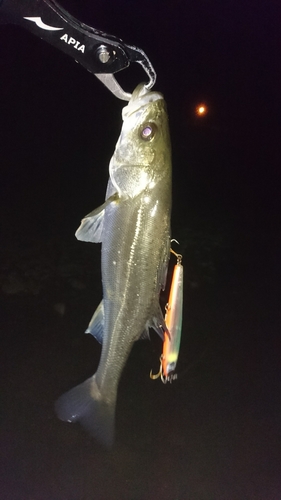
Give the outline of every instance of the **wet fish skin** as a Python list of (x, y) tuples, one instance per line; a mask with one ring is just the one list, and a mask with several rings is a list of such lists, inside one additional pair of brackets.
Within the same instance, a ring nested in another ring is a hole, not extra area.
[(150, 326), (162, 336), (165, 325), (159, 302), (159, 293), (165, 286), (170, 244), (171, 182), (171, 150), (166, 106), (162, 94), (152, 91), (148, 92), (141, 84), (135, 90), (129, 103), (123, 110), (123, 126), (109, 168), (110, 177), (108, 184), (105, 203), (83, 219), (76, 235), (79, 240), (95, 242), (102, 241), (102, 270), (103, 300), (96, 311), (86, 332), (94, 335), (102, 344), (101, 358), (96, 373), (90, 378), (64, 395), (57, 401), (56, 408), (59, 418), (71, 422), (79, 421), (96, 439), (107, 446), (111, 446), (114, 439), (114, 423), (118, 383), (124, 366), (134, 342), (147, 333)]

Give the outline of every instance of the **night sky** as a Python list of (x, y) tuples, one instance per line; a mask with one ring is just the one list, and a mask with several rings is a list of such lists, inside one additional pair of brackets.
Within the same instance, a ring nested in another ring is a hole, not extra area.
[[(9, 449), (3, 471), (19, 456), (14, 469), (21, 470), (25, 459), (25, 469), (18, 480), (6, 479), (5, 499), (144, 499), (157, 498), (179, 500), (281, 500), (280, 365), (279, 263), (280, 247), (280, 171), (281, 6), (278, 1), (142, 0), (75, 1), (64, 0), (59, 3), (80, 21), (144, 49), (158, 74), (155, 89), (163, 92), (168, 107), (173, 153), (173, 198), (172, 235), (179, 240), (186, 265), (185, 321), (179, 370), (185, 373), (177, 389), (160, 387), (157, 402), (162, 411), (154, 442), (158, 408), (151, 409), (157, 393), (154, 384), (142, 386), (140, 400), (148, 392), (147, 414), (135, 394), (142, 383), (143, 365), (134, 379), (135, 364), (151, 363), (147, 347), (139, 346), (141, 362), (136, 351), (128, 365), (130, 398), (136, 402), (128, 404), (125, 385), (121, 387), (119, 435), (114, 455), (107, 455), (74, 426), (65, 428), (52, 413), (53, 402), (61, 392), (93, 373), (88, 349), (98, 350), (83, 334), (100, 294), (99, 247), (92, 249), (76, 241), (74, 235), (81, 218), (103, 202), (108, 176), (108, 166), (120, 131), (123, 102), (117, 99), (92, 75), (66, 55), (18, 26), (0, 26), (0, 129), (1, 285), (2, 309), (1, 330), (4, 342), (4, 430), (0, 437)], [(37, 253), (42, 251), (46, 273), (52, 268), (54, 289), (49, 274), (38, 294), (9, 292), (7, 285), (14, 267), (26, 271), (20, 260), (23, 254), (30, 276), (33, 256), (43, 275)], [(73, 269), (90, 266), (89, 275), (85, 290), (65, 291), (56, 274), (62, 259), (73, 264)], [(18, 396), (25, 419), (19, 424), (10, 394), (17, 391), (16, 369), (23, 369), (28, 358), (44, 359), (45, 353), (47, 361), (34, 369)], [(115, 75), (126, 91), (130, 92), (147, 76), (137, 64)], [(51, 439), (55, 433), (61, 472), (54, 468), (55, 444), (46, 453), (47, 441), (40, 447), (40, 431), (33, 438), (37, 444), (27, 449), (34, 424)], [(102, 466), (101, 478), (113, 475), (115, 484), (96, 487), (92, 479), (90, 464), (98, 475), (95, 459), (100, 453)], [(176, 411), (171, 440), (166, 448), (161, 440), (161, 425), (166, 436), (166, 420)], [(45, 400), (33, 379), (42, 380), (48, 370), (51, 380)], [(30, 411), (37, 397), (40, 409), (46, 404), (50, 424), (46, 432), (42, 410)], [(154, 478), (138, 470), (137, 462), (145, 469), (150, 453)], [(65, 305), (61, 317), (49, 312), (57, 303)], [(203, 102), (209, 111), (203, 116), (197, 116), (195, 107)], [(76, 366), (78, 355), (86, 357), (86, 369)], [(70, 459), (77, 447), (85, 459)], [(43, 454), (44, 471), (33, 464)], [(72, 349), (66, 348), (68, 331), (71, 327)], [(204, 417), (208, 412), (217, 424), (206, 424)], [(158, 469), (173, 476), (166, 484)], [(204, 407), (204, 397), (212, 394), (215, 411), (210, 401)], [(40, 331), (44, 340), (33, 346)], [(117, 459), (129, 469), (127, 477)], [(151, 441), (146, 436), (146, 424), (150, 427)], [(68, 366), (68, 361), (75, 364), (74, 375)], [(59, 332), (55, 341), (49, 329)], [(142, 478), (150, 484), (146, 489), (141, 484)], [(191, 403), (188, 411), (184, 403), (186, 397)], [(69, 476), (74, 477), (71, 487), (67, 487)], [(68, 349), (64, 360), (58, 355)]]
[[(218, 205), (241, 216), (240, 221), (252, 224), (257, 220), (261, 223), (265, 211), (273, 217), (276, 207), (278, 174), (277, 170), (279, 129), (280, 39), (278, 21), (279, 10), (274, 2), (198, 2), (95, 2), (94, 8), (91, 2), (64, 2), (63, 6), (79, 19), (144, 49), (155, 67), (158, 77), (155, 88), (164, 93), (169, 109), (174, 160), (174, 214), (185, 209), (185, 202)], [(82, 213), (103, 198), (107, 174), (107, 168), (121, 125), (121, 110), (123, 103), (115, 98), (91, 75), (67, 56), (18, 27), (2, 26), (1, 33), (3, 47), (1, 61), (1, 111), (3, 188), (11, 209), (11, 197), (25, 207), (27, 219), (34, 218), (34, 205), (38, 217), (50, 212), (54, 203), (69, 205), (73, 211), (71, 218)], [(127, 91), (131, 91), (146, 76), (137, 64), (116, 75)], [(195, 106), (203, 100), (209, 107), (208, 115), (200, 119), (195, 117)], [(59, 215), (64, 218), (65, 211), (63, 207)], [(48, 199), (52, 191), (52, 204)]]

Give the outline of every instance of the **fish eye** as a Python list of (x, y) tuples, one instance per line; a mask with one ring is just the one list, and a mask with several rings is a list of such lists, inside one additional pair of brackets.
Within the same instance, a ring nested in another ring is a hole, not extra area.
[(155, 123), (144, 123), (140, 128), (140, 135), (143, 140), (147, 141), (151, 141), (154, 137), (156, 133), (157, 129), (157, 125), (156, 127)]

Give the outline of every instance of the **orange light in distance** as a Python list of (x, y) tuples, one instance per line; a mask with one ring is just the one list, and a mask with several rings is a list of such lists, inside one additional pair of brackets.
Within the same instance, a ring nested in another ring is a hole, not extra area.
[(207, 114), (208, 110), (206, 105), (204, 104), (199, 104), (196, 108), (196, 114), (199, 116), (203, 116)]

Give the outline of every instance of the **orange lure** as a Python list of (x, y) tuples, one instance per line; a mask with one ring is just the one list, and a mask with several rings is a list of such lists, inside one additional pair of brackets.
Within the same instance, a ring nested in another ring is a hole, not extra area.
[(166, 383), (168, 381), (170, 382), (178, 377), (174, 374), (178, 358), (180, 346), (182, 325), (183, 295), (183, 267), (181, 263), (182, 257), (180, 254), (176, 254), (172, 249), (171, 252), (175, 254), (177, 258), (177, 263), (174, 267), (168, 303), (167, 303), (166, 308), (165, 321), (169, 334), (165, 330), (164, 334), (163, 351), (160, 359), (161, 363), (159, 373), (155, 375), (150, 374), (152, 380), (161, 376), (162, 382)]

